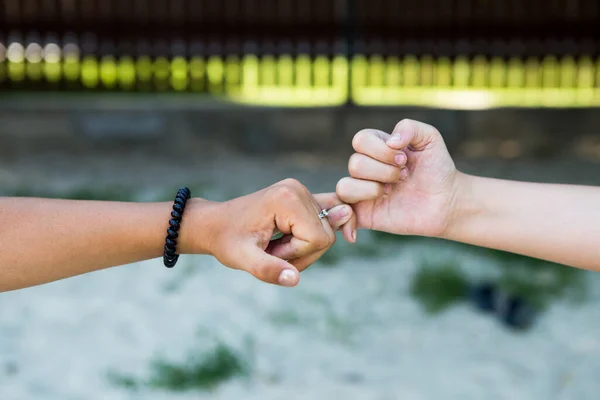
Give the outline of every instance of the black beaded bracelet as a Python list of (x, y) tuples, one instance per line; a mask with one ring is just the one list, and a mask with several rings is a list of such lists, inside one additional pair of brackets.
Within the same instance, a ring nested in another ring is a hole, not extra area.
[(174, 267), (178, 260), (179, 256), (176, 252), (178, 233), (186, 204), (191, 195), (190, 188), (184, 187), (179, 190), (175, 198), (167, 232), (166, 242), (164, 248), (164, 253), (163, 257), (164, 265), (168, 268)]

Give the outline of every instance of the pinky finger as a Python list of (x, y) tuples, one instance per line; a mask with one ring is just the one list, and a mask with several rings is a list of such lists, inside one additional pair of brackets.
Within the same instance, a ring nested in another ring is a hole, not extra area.
[(355, 243), (356, 241), (356, 217), (357, 216), (353, 215), (352, 219), (345, 224), (342, 228), (342, 233), (346, 241), (350, 243)]
[(383, 190), (384, 186), (383, 183), (347, 177), (341, 179), (336, 186), (336, 193), (340, 199), (342, 201), (348, 204), (353, 204), (362, 201), (375, 199), (383, 195)]

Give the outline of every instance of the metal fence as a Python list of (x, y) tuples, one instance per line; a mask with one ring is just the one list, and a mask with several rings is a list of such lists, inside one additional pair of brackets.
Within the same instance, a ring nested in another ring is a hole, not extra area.
[(0, 0), (0, 91), (72, 91), (185, 92), (202, 93), (242, 102), (281, 105), (333, 105), (349, 103), (372, 105), (419, 105), (459, 108), (519, 106), (587, 107), (600, 105), (600, 2), (596, 0), (295, 0)]

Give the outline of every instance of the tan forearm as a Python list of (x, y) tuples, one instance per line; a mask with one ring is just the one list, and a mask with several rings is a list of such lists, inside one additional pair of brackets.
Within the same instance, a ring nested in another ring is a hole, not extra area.
[[(158, 257), (162, 255), (172, 203), (136, 203), (17, 198), (0, 198), (0, 285), (0, 291), (11, 290), (39, 284), (110, 267)], [(189, 202), (181, 225), (178, 252), (204, 252), (200, 245), (206, 239), (191, 232), (190, 214), (202, 212), (204, 201), (194, 199)], [(207, 234), (206, 230), (198, 229), (199, 235)]]
[(529, 183), (477, 177), (461, 174), (459, 178), (460, 182), (456, 200), (456, 211), (453, 225), (448, 232), (447, 238), (453, 240), (522, 254), (580, 268), (600, 270), (600, 188), (569, 185)]

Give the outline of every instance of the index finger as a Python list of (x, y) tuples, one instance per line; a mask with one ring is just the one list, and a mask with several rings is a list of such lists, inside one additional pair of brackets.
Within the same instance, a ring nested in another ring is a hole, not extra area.
[[(338, 205), (344, 204), (339, 198), (336, 193), (320, 193), (318, 194), (314, 194), (314, 197), (320, 209), (329, 210)], [(280, 238), (284, 235), (281, 231), (277, 230), (273, 233), (271, 240), (275, 240)], [(354, 218), (354, 215), (351, 216)]]
[(335, 236), (327, 221), (322, 222), (318, 215), (320, 210), (318, 205), (306, 188), (297, 182), (292, 182), (281, 187), (280, 194), (275, 200), (275, 205), (277, 210), (275, 218), (276, 227), (286, 234), (290, 234), (291, 238), (288, 242), (276, 247), (278, 254), (272, 254), (278, 256), (285, 253), (288, 258), (298, 258), (311, 253), (322, 250), (328, 247)]
[(405, 160), (405, 154), (401, 151), (389, 147), (385, 144), (390, 138), (392, 136), (384, 132), (373, 129), (365, 129), (358, 132), (354, 137), (352, 143), (354, 150), (358, 153), (363, 154), (378, 161), (395, 166), (402, 165)]

